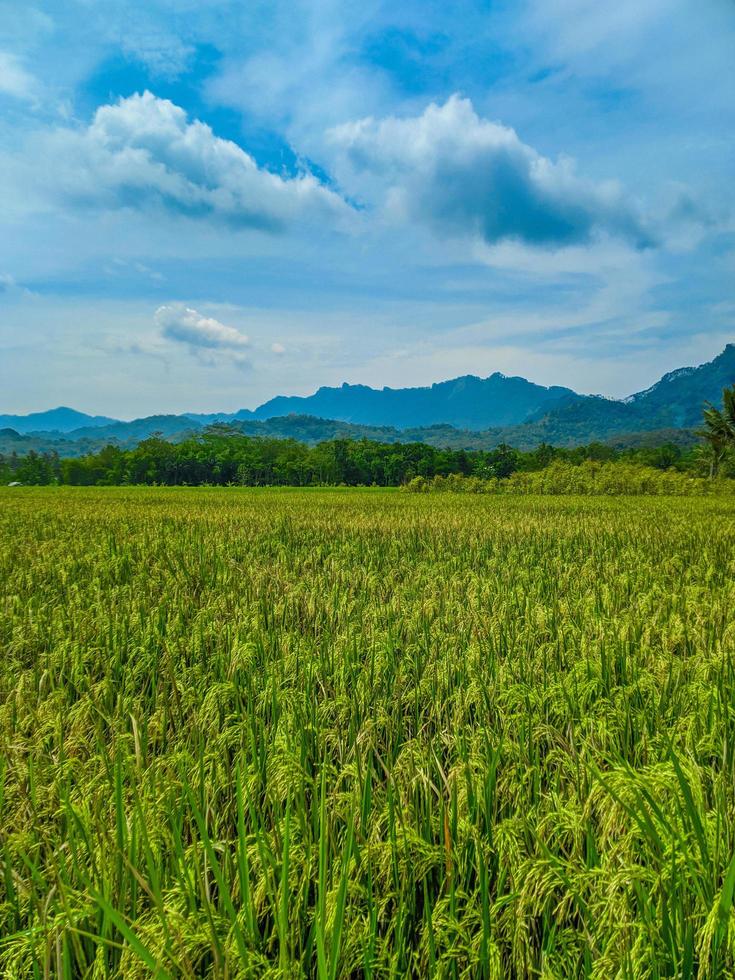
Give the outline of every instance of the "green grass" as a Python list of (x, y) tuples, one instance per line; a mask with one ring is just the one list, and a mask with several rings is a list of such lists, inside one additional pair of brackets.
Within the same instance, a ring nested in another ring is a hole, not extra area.
[(14, 978), (337, 977), (723, 977), (735, 972), (735, 502), (724, 498), (520, 498), (341, 490), (22, 489), (0, 491), (0, 975)]

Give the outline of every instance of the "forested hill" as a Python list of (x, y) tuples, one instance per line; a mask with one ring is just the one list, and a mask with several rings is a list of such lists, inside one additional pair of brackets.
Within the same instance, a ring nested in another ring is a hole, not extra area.
[(35, 432), (47, 432), (68, 433), (84, 427), (88, 428), (108, 426), (118, 421), (105, 416), (92, 416), (64, 406), (46, 411), (31, 413), (27, 415), (0, 415), (0, 430), (8, 427), (19, 434)]
[(537, 385), (520, 377), (509, 377), (497, 372), (486, 378), (466, 376), (424, 387), (396, 389), (389, 388), (375, 389), (362, 385), (343, 384), (340, 388), (323, 387), (309, 397), (277, 397), (263, 404), (250, 415), (239, 413), (240, 418), (266, 419), (295, 413), (376, 426), (386, 425), (398, 428), (424, 427), (442, 423), (465, 429), (484, 429), (521, 423), (563, 400), (575, 400), (581, 397), (569, 388)]
[(528, 452), (544, 442), (568, 448), (598, 439), (615, 447), (655, 447), (671, 443), (682, 449), (689, 449), (699, 441), (694, 429), (667, 429), (636, 431), (619, 430), (608, 433), (607, 426), (569, 425), (566, 436), (550, 419), (515, 427), (501, 427), (480, 431), (460, 429), (447, 425), (402, 429), (386, 426), (366, 426), (334, 420), (294, 415), (261, 421), (255, 420), (199, 426), (177, 416), (155, 416), (129, 423), (115, 423), (110, 426), (80, 430), (70, 433), (37, 433), (21, 434), (10, 428), (0, 429), (0, 457), (25, 456), (31, 453), (57, 455), (62, 458), (76, 458), (98, 452), (109, 445), (130, 450), (151, 436), (160, 436), (174, 444), (209, 432), (272, 439), (293, 439), (310, 446), (334, 439), (367, 440), (385, 443), (422, 443), (432, 447), (472, 451), (491, 450), (506, 442), (519, 450)]
[(713, 360), (697, 367), (684, 367), (666, 374), (650, 388), (631, 396), (626, 402), (642, 416), (654, 418), (657, 425), (662, 424), (678, 427), (687, 427), (700, 424), (703, 402), (720, 403), (723, 389), (735, 383), (735, 344), (731, 343)]
[(729, 344), (717, 357), (703, 365), (678, 369), (663, 376), (655, 385), (624, 400), (614, 400), (597, 396), (562, 400), (522, 425), (503, 428), (503, 439), (512, 444), (537, 444), (544, 441), (560, 445), (577, 445), (595, 439), (614, 441), (623, 434), (663, 431), (691, 431), (701, 423), (703, 408), (707, 402), (720, 405), (723, 389), (735, 383), (735, 344)]
[(262, 419), (298, 414), (373, 426), (388, 426), (399, 429), (420, 428), (441, 424), (467, 430), (494, 431), (499, 440), (528, 443), (531, 431), (536, 442), (544, 438), (566, 444), (607, 437), (613, 433), (670, 428), (689, 428), (700, 423), (704, 401), (719, 402), (723, 388), (735, 383), (735, 344), (728, 345), (714, 360), (696, 367), (684, 367), (664, 375), (654, 386), (621, 400), (579, 394), (568, 388), (539, 386), (519, 377), (507, 377), (497, 372), (484, 379), (468, 376), (422, 388), (376, 390), (362, 385), (344, 385), (339, 388), (322, 388), (309, 397), (277, 397), (251, 412), (237, 412), (233, 420)]
[(488, 449), (505, 442), (523, 450), (544, 442), (567, 447), (599, 440), (623, 444), (638, 441), (692, 443), (706, 401), (719, 405), (723, 388), (735, 383), (735, 344), (729, 344), (715, 359), (698, 367), (684, 367), (666, 374), (654, 385), (623, 400), (580, 395), (567, 388), (538, 386), (522, 378), (509, 378), (497, 373), (485, 379), (468, 376), (423, 388), (375, 389), (357, 385), (321, 389), (306, 398), (278, 397), (252, 411), (245, 409), (232, 413), (159, 415), (123, 422), (100, 416), (87, 416), (66, 407), (29, 416), (0, 416), (0, 453), (56, 452), (64, 456), (79, 456), (109, 443), (128, 448), (157, 432), (175, 443), (213, 424), (227, 424), (248, 435), (277, 436), (312, 443), (334, 438), (369, 439), (385, 442), (412, 441), (455, 448)]

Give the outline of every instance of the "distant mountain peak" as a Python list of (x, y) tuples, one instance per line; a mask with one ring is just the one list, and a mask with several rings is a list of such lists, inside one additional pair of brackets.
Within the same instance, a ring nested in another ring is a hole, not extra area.
[(40, 431), (67, 433), (83, 427), (96, 427), (108, 425), (117, 420), (102, 416), (92, 416), (65, 406), (60, 406), (51, 410), (24, 415), (0, 415), (0, 427), (11, 427), (21, 434)]
[(695, 426), (700, 422), (705, 402), (719, 403), (723, 389), (735, 383), (735, 344), (729, 343), (714, 359), (697, 366), (681, 367), (666, 373), (652, 386), (625, 399), (625, 403), (636, 407), (642, 414), (642, 422), (655, 418), (661, 421), (662, 426), (687, 427)]
[(395, 427), (401, 429), (442, 424), (475, 430), (510, 424), (519, 424), (531, 418), (543, 407), (548, 407), (561, 398), (580, 398), (572, 389), (557, 387), (548, 388), (519, 377), (510, 378), (497, 371), (484, 379), (470, 374), (424, 386), (397, 389), (385, 385), (382, 389), (344, 382), (338, 387), (321, 386), (312, 396), (278, 396), (261, 405), (248, 417), (264, 420), (296, 413), (355, 424)]
[(665, 373), (655, 384), (620, 401), (600, 395), (581, 395), (566, 387), (538, 385), (519, 376), (509, 376), (497, 371), (484, 378), (469, 374), (419, 387), (381, 389), (345, 382), (336, 387), (323, 386), (309, 396), (276, 396), (254, 410), (244, 409), (231, 413), (159, 415), (124, 423), (104, 416), (91, 416), (66, 406), (27, 415), (0, 415), (0, 434), (9, 441), (35, 432), (70, 439), (109, 439), (131, 443), (157, 430), (170, 439), (210, 424), (304, 418), (386, 430), (424, 430), (440, 427), (476, 432), (502, 431), (505, 441), (555, 441), (564, 445), (583, 443), (618, 432), (630, 433), (657, 430), (693, 429), (699, 425), (705, 402), (720, 403), (722, 390), (735, 382), (735, 343), (730, 342), (713, 360), (695, 367), (682, 367)]
[(699, 369), (691, 366), (675, 369), (663, 375), (661, 378), (648, 388), (633, 394), (622, 400), (627, 403), (633, 403), (647, 397), (656, 391), (662, 386), (681, 378), (689, 376)]

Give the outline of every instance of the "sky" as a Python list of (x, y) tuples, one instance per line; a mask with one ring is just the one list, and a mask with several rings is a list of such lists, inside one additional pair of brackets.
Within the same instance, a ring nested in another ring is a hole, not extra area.
[(182, 411), (229, 411), (258, 405), (275, 394), (304, 394), (343, 382), (400, 387), (498, 371), (617, 398), (646, 387), (668, 370), (712, 359), (735, 335), (735, 1), (458, 0), (454, 3), (369, 0), (189, 0), (0, 2), (0, 412), (26, 413), (62, 405), (121, 418)]

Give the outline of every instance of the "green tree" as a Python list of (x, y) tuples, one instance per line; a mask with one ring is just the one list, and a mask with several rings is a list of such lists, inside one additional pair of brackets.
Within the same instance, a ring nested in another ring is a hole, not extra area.
[(721, 464), (735, 447), (735, 385), (723, 390), (723, 408), (719, 409), (707, 402), (703, 413), (704, 421), (704, 427), (700, 432), (707, 444), (707, 456), (709, 463), (710, 477), (713, 478), (718, 475)]

